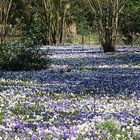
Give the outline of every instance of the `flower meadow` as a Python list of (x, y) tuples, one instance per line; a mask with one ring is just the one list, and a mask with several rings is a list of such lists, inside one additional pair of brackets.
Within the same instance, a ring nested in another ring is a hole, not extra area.
[[(76, 46), (53, 46), (49, 47), (49, 55), (52, 60), (52, 63), (49, 69), (40, 71), (30, 71), (0, 72), (0, 140), (139, 140), (140, 138), (140, 47), (138, 46), (133, 47), (129, 46), (117, 46), (117, 53), (108, 53), (104, 54), (99, 46)], [(46, 50), (47, 47), (41, 48)]]

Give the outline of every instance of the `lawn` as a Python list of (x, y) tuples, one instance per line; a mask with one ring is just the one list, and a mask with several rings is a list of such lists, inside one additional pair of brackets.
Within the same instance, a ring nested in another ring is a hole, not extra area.
[[(138, 46), (133, 47), (127, 46), (117, 46), (117, 53), (109, 53), (105, 54), (101, 52), (102, 48), (99, 46), (84, 46), (78, 45), (76, 46), (53, 46), (49, 47), (49, 54), (52, 59), (52, 63), (48, 70), (36, 71), (0, 72), (0, 139), (5, 140), (52, 140), (62, 140), (60, 139), (69, 140), (136, 140), (140, 139), (140, 47)], [(46, 47), (42, 48), (46, 50)]]

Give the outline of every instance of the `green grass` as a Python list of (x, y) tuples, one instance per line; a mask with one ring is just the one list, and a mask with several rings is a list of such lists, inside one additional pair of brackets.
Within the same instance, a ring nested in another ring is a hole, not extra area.
[(2, 121), (5, 115), (5, 113), (0, 113), (0, 124), (2, 124)]
[[(98, 38), (97, 34), (95, 33), (94, 33), (90, 35), (84, 35), (84, 44), (91, 45), (96, 45), (100, 44)], [(77, 34), (75, 38), (74, 44), (82, 44), (82, 35)]]
[[(98, 38), (98, 34), (96, 33), (97, 32), (93, 33), (89, 35), (83, 35), (84, 37), (84, 41), (82, 44), (82, 35), (80, 34), (75, 35), (74, 40), (75, 41), (72, 43), (77, 44), (94, 45), (99, 45), (100, 43)], [(123, 40), (122, 42), (122, 38), (120, 38), (119, 40), (118, 38), (117, 45), (122, 45), (126, 46), (126, 44), (124, 44)], [(133, 43), (133, 47), (134, 46), (140, 45), (140, 37), (138, 40)], [(70, 43), (68, 42), (66, 41), (66, 43)]]

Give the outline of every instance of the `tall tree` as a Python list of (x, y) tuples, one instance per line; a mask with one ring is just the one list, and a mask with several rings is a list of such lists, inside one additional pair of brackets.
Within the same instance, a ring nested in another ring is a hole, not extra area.
[(44, 13), (44, 19), (48, 26), (48, 30), (46, 34), (48, 39), (48, 44), (63, 44), (64, 40), (64, 34), (65, 24), (66, 14), (68, 10), (70, 5), (69, 0), (43, 0), (42, 2), (43, 12), (41, 13)]
[(93, 11), (95, 15), (96, 25), (99, 37), (99, 40), (104, 50), (104, 52), (115, 52), (115, 47), (117, 39), (119, 29), (120, 25), (119, 19), (121, 11), (122, 11), (125, 5), (127, 0), (88, 0), (88, 2), (92, 11)]
[(11, 15), (10, 13), (12, 6), (12, 4), (13, 0), (1, 0), (0, 3), (0, 43), (3, 43), (8, 35), (9, 32), (7, 31), (11, 28), (10, 27), (9, 23)]
[(32, 0), (1, 0), (0, 3), (0, 43), (2, 43), (6, 40), (13, 36), (17, 30), (18, 27), (18, 31), (21, 30), (19, 31), (23, 30), (22, 27), (23, 23), (28, 26), (30, 23), (31, 25), (31, 14), (32, 16), (31, 4)]

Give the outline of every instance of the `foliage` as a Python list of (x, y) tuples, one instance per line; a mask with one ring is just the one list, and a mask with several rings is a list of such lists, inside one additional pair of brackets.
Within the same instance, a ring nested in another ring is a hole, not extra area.
[(0, 47), (0, 69), (3, 70), (9, 71), (10, 70), (33, 70), (46, 69), (48, 67), (49, 61), (49, 60), (47, 56), (47, 52), (38, 48), (41, 46), (30, 44), (24, 43), (18, 44), (20, 43), (13, 43), (1, 44)]
[(43, 21), (41, 18), (42, 17), (37, 14), (36, 13), (33, 17), (33, 19), (30, 25), (26, 27), (25, 31), (23, 32), (23, 36), (26, 38), (23, 38), (27, 41), (33, 42), (35, 44), (41, 44), (46, 45), (48, 42), (47, 38), (47, 34), (48, 28), (46, 23), (44, 22)]
[(132, 45), (132, 44), (137, 42), (137, 41), (140, 37), (140, 21), (139, 23), (140, 17), (140, 4), (139, 6), (140, 0), (128, 0), (128, 2), (124, 9), (122, 14), (121, 15), (122, 21), (121, 28), (121, 32), (124, 37), (123, 39), (124, 43), (128, 45)]
[[(120, 1), (116, 0), (110, 0), (106, 1), (98, 0), (81, 0), (79, 3), (79, 0), (44, 0), (40, 1), (34, 0), (1, 0), (0, 3), (0, 42), (3, 43), (12, 38), (18, 37), (19, 38), (25, 38), (31, 40), (35, 43), (55, 45), (58, 44), (64, 44), (67, 40), (67, 28), (70, 24), (74, 23), (76, 25), (76, 29), (78, 34), (86, 35), (94, 32), (98, 32), (101, 45), (105, 47), (111, 49), (108, 51), (114, 51), (115, 44), (118, 44), (117, 39), (123, 36), (123, 41), (127, 44), (131, 44), (139, 38), (140, 38), (139, 18), (140, 8), (139, 4), (140, 0), (124, 0)], [(70, 35), (70, 42), (73, 38)]]

